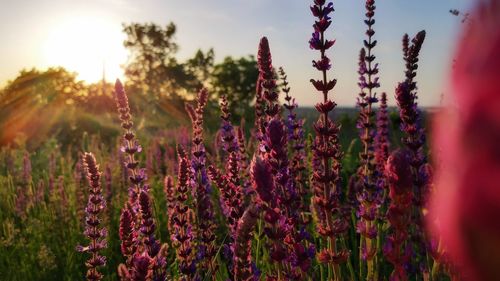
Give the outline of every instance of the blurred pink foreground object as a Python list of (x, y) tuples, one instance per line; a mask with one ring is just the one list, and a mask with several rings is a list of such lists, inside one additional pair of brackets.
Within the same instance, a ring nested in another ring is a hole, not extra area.
[(428, 222), (435, 234), (441, 237), (445, 249), (467, 280), (500, 280), (500, 0), (481, 1), (469, 22), (464, 25), (465, 31), (455, 56), (456, 64), (451, 77), (450, 91), (454, 96), (456, 108), (443, 113), (437, 119), (434, 134), (434, 153), (438, 169), (435, 194), (431, 203), (431, 212)]

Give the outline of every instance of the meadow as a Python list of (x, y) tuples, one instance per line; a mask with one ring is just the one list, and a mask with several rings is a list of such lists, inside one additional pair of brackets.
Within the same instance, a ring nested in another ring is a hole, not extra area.
[[(314, 108), (301, 107), (295, 102), (293, 86), (289, 84), (285, 69), (272, 63), (272, 42), (265, 37), (256, 42), (256, 57), (228, 62), (247, 70), (252, 83), (242, 109), (237, 97), (231, 96), (232, 86), (214, 95), (199, 82), (190, 86), (194, 90), (187, 100), (171, 96), (144, 97), (136, 94), (138, 86), (117, 80), (114, 85), (103, 84), (100, 95), (87, 94), (70, 100), (54, 98), (52, 112), (61, 122), (41, 114), (44, 105), (33, 106), (32, 94), (21, 92), (17, 86), (32, 80), (18, 79), (3, 90), (0, 111), (3, 116), (0, 157), (0, 280), (320, 280), (393, 280), (465, 280), (443, 246), (442, 240), (426, 228), (429, 199), (435, 191), (433, 152), (428, 141), (434, 112), (418, 107), (418, 77), (419, 53), (425, 46), (426, 31), (402, 36), (401, 55), (405, 70), (393, 93), (380, 93), (374, 0), (365, 0), (365, 40), (360, 42), (358, 96), (353, 95), (357, 108), (341, 108), (335, 102), (335, 78), (330, 53), (334, 52), (335, 40), (330, 37), (333, 4), (324, 0), (313, 0), (311, 4), (311, 39), (303, 45), (316, 53), (311, 65), (317, 72), (317, 77), (309, 77), (318, 102)], [(28, 72), (25, 77), (53, 76), (67, 82), (74, 78), (59, 69), (48, 73)], [(158, 79), (153, 75), (142, 81), (152, 91), (164, 92), (164, 88), (154, 86)], [(23, 124), (24, 134), (13, 136), (14, 124)], [(29, 117), (40, 116), (28, 122), (24, 108), (34, 108)], [(72, 82), (71, 91), (81, 91), (81, 85)], [(149, 99), (156, 99), (157, 108), (148, 107)], [(397, 107), (388, 107), (388, 99), (395, 99)], [(202, 53), (197, 56), (202, 65), (206, 56)], [(56, 111), (58, 105), (67, 110)]]

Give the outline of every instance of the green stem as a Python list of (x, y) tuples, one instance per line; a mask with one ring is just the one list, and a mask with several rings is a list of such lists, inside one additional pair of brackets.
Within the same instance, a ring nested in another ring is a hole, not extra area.
[[(356, 275), (355, 275), (353, 266), (351, 260), (351, 256), (349, 256), (349, 258), (347, 260), (347, 265), (349, 272), (351, 280), (352, 281), (356, 281)], [(341, 240), (342, 246), (346, 249), (348, 248), (345, 240), (342, 236)]]
[(261, 242), (262, 220), (260, 217), (258, 221), (257, 232), (257, 241), (255, 263), (258, 267), (259, 264), (259, 260), (260, 254)]
[(360, 234), (359, 252), (358, 256), (359, 266), (359, 280), (363, 280), (364, 278), (364, 264), (362, 256), (362, 250), (365, 241), (363, 236), (361, 235)]

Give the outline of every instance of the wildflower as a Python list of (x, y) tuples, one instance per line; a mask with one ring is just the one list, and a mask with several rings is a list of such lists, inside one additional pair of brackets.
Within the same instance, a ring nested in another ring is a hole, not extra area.
[[(395, 97), (400, 111), (401, 129), (404, 133), (402, 140), (403, 144), (409, 149), (412, 154), (412, 167), (414, 179), (414, 202), (415, 214), (414, 219), (416, 227), (412, 234), (412, 240), (415, 241), (415, 248), (419, 250), (418, 256), (423, 257), (427, 256), (423, 220), (423, 210), (428, 191), (424, 189), (429, 185), (425, 181), (425, 176), (419, 173), (420, 169), (427, 161), (424, 149), (426, 138), (424, 129), (422, 125), (421, 114), (417, 104), (417, 85), (415, 79), (417, 72), (420, 52), (426, 35), (425, 31), (419, 31), (411, 41), (407, 33), (403, 38), (403, 57), (406, 63), (405, 78), (404, 82), (400, 83), (397, 88)], [(415, 259), (417, 266), (423, 265), (423, 261)]]
[(298, 194), (295, 199), (299, 200), (295, 203), (299, 206), (296, 207), (300, 209), (301, 215), (300, 222), (302, 227), (306, 226), (308, 221), (307, 214), (309, 211), (309, 201), (307, 200), (309, 192), (305, 172), (306, 169), (305, 164), (305, 145), (303, 125), (305, 119), (297, 119), (297, 115), (294, 111), (298, 106), (294, 99), (289, 95), (290, 89), (286, 74), (281, 66), (279, 71), (283, 85), (283, 91), (285, 94), (285, 100), (287, 103), (283, 106), (288, 110), (288, 114), (286, 122), (287, 128), (288, 143), (291, 161), (290, 162), (289, 169), (290, 177), (294, 180)]
[(172, 219), (175, 211), (176, 201), (176, 193), (173, 178), (170, 176), (166, 176), (164, 180), (164, 193), (166, 198), (167, 206), (167, 212), (169, 220), (168, 223), (168, 229), (170, 234), (172, 235), (173, 233), (173, 223), (174, 223)]
[(243, 193), (248, 194), (250, 186), (249, 175), (249, 160), (247, 152), (247, 143), (245, 138), (244, 127), (244, 121), (243, 118), (240, 125), (237, 129), (237, 141), (239, 150), (239, 154), (240, 160), (239, 159), (240, 171), (240, 177), (242, 181)]
[(262, 94), (262, 78), (259, 72), (259, 76), (256, 82), (256, 90), (255, 111), (255, 116), (254, 127), (257, 131), (253, 133), (257, 135), (253, 136), (258, 139), (262, 125), (264, 116), (265, 115), (264, 110), (264, 102)]
[(118, 79), (115, 84), (115, 89), (114, 93), (120, 120), (121, 120), (121, 125), (124, 131), (123, 138), (123, 145), (120, 150), (125, 154), (124, 163), (128, 170), (129, 174), (129, 179), (132, 185), (129, 189), (129, 201), (135, 209), (138, 209), (137, 203), (137, 199), (143, 187), (146, 177), (144, 170), (139, 167), (139, 163), (135, 158), (135, 154), (141, 152), (142, 148), (139, 144), (132, 129), (133, 125), (130, 109), (127, 96), (124, 90), (123, 86)]
[(265, 102), (264, 112), (267, 116), (264, 121), (260, 126), (261, 133), (264, 134), (265, 127), (268, 121), (279, 114), (280, 108), (278, 101), (279, 94), (276, 88), (277, 84), (276, 83), (274, 72), (272, 64), (272, 59), (268, 40), (266, 37), (262, 37), (259, 44), (258, 54), (257, 59), (259, 70), (259, 76), (261, 79), (260, 81), (262, 89), (262, 97)]
[(178, 152), (179, 156), (178, 179), (176, 187), (177, 198), (176, 196), (175, 210), (172, 214), (173, 228), (171, 235), (172, 240), (176, 249), (177, 256), (180, 272), (186, 277), (191, 278), (194, 276), (196, 268), (195, 267), (194, 239), (192, 231), (193, 215), (193, 210), (189, 207), (188, 202), (189, 193), (191, 189), (190, 171), (189, 163), (183, 150), (180, 146)]
[(97, 268), (106, 265), (106, 258), (100, 254), (100, 251), (107, 246), (106, 238), (107, 232), (105, 228), (100, 227), (101, 221), (100, 215), (105, 208), (105, 201), (102, 195), (102, 191), (100, 181), (101, 173), (94, 157), (91, 153), (85, 153), (83, 158), (89, 184), (89, 196), (87, 206), (85, 210), (86, 214), (86, 228), (84, 233), (90, 241), (90, 243), (87, 247), (80, 246), (76, 247), (79, 252), (89, 252), (91, 256), (86, 263), (87, 268), (88, 268), (86, 276), (87, 280), (101, 280), (103, 276), (98, 270)]
[(214, 257), (216, 253), (216, 249), (214, 244), (215, 238), (215, 228), (212, 202), (210, 197), (211, 191), (210, 181), (208, 177), (206, 166), (206, 154), (203, 142), (203, 118), (204, 109), (208, 101), (208, 93), (207, 89), (200, 89), (196, 100), (198, 105), (194, 109), (194, 116), (191, 116), (193, 131), (191, 154), (192, 154), (191, 163), (195, 185), (195, 190), (197, 217), (196, 221), (198, 225), (199, 232), (200, 252), (204, 261), (200, 265), (204, 271), (209, 270), (214, 277), (218, 266), (214, 262)]
[(238, 176), (239, 170), (238, 160), (235, 153), (233, 151), (229, 156), (228, 169), (224, 175), (218, 169), (213, 166), (209, 166), (209, 175), (213, 182), (217, 184), (221, 191), (223, 211), (227, 218), (232, 234), (236, 232), (237, 222), (243, 213), (245, 205), (243, 201), (243, 188)]
[(368, 39), (364, 40), (364, 47), (360, 50), (358, 71), (360, 92), (357, 101), (357, 105), (360, 110), (357, 126), (359, 130), (359, 137), (363, 146), (361, 153), (359, 154), (360, 164), (358, 171), (357, 180), (359, 185), (357, 198), (359, 202), (358, 207), (358, 215), (360, 220), (357, 224), (357, 232), (361, 234), (360, 243), (363, 255), (363, 259), (367, 261), (367, 280), (373, 280), (376, 266), (374, 257), (377, 251), (377, 246), (376, 242), (377, 232), (376, 215), (383, 200), (382, 196), (383, 192), (378, 183), (379, 174), (376, 168), (374, 145), (374, 138), (376, 133), (374, 121), (375, 113), (373, 106), (378, 102), (376, 90), (380, 87), (378, 75), (378, 64), (374, 62), (376, 58), (373, 52), (377, 42), (373, 37), (375, 33), (373, 27), (375, 23), (374, 17), (376, 8), (374, 0), (368, 0), (365, 2), (366, 14), (365, 23), (367, 27), (366, 34)]
[(132, 280), (137, 281), (147, 281), (152, 280), (153, 274), (153, 259), (148, 255), (147, 251), (146, 251), (142, 253), (138, 253), (134, 254), (132, 261), (133, 261), (133, 269), (131, 274)]
[(156, 239), (154, 233), (156, 229), (156, 225), (153, 216), (152, 212), (151, 199), (149, 195), (146, 191), (141, 191), (139, 198), (139, 202), (141, 218), (141, 223), (140, 230), (142, 237), (142, 242), (145, 246), (150, 257), (154, 257), (158, 254), (160, 249), (160, 245)]
[(500, 58), (498, 54), (500, 50), (500, 6), (498, 1), (488, 0), (477, 4), (471, 16), (470, 26), (465, 28), (456, 52), (457, 62), (451, 74), (450, 90), (456, 101), (456, 108), (450, 108), (439, 114), (434, 125), (434, 152), (437, 157), (436, 187), (428, 223), (433, 229), (437, 239), (441, 239), (443, 246), (459, 273), (474, 280), (496, 280), (498, 275), (500, 225), (498, 221), (500, 201), (498, 186), (499, 177), (498, 146), (500, 124), (498, 86)]
[[(280, 213), (275, 180), (272, 173), (272, 168), (270, 164), (259, 156), (256, 155), (252, 161), (250, 171), (252, 186), (257, 196), (257, 203), (264, 213), (264, 220), (266, 224), (264, 231), (269, 241), (270, 253), (270, 257), (276, 265), (285, 262), (286, 254), (285, 247), (283, 240), (286, 234), (285, 225), (285, 217)], [(282, 272), (271, 272), (268, 274), (275, 277)]]
[[(376, 124), (377, 128), (377, 133), (375, 137), (375, 159), (378, 171), (383, 171), (386, 162), (389, 154), (389, 119), (387, 107), (387, 98), (386, 93), (382, 93), (380, 101), (380, 105), (379, 109), (377, 113), (377, 120)], [(379, 179), (380, 181), (383, 177)]]
[(238, 145), (236, 137), (234, 128), (231, 123), (230, 120), (231, 115), (229, 111), (227, 98), (224, 96), (222, 96), (220, 101), (221, 115), (220, 117), (222, 120), (220, 131), (221, 136), (220, 137), (222, 141), (224, 151), (228, 154), (234, 151), (238, 151)]
[(129, 205), (124, 207), (121, 213), (120, 219), (119, 230), (119, 235), (121, 242), (121, 251), (123, 255), (127, 261), (127, 266), (130, 268), (132, 265), (132, 257), (136, 249), (137, 245), (136, 237), (137, 233), (133, 230), (135, 230), (135, 218), (131, 210), (131, 206)]
[(312, 201), (317, 219), (317, 229), (324, 241), (323, 245), (329, 245), (317, 249), (319, 262), (325, 264), (334, 272), (335, 279), (340, 280), (340, 263), (346, 260), (347, 251), (340, 250), (336, 247), (332, 247), (336, 242), (337, 238), (347, 229), (343, 208), (339, 204), (340, 161), (342, 154), (338, 140), (339, 127), (328, 117), (336, 105), (329, 97), (329, 92), (336, 86), (336, 79), (328, 80), (327, 73), (328, 67), (324, 66), (328, 58), (325, 52), (334, 45), (335, 40), (329, 40), (325, 38), (326, 28), (330, 26), (331, 20), (329, 14), (334, 11), (332, 2), (325, 5), (325, 0), (315, 0), (311, 7), (312, 15), (318, 19), (313, 26), (314, 32), (309, 42), (311, 49), (320, 51), (320, 58), (312, 63), (321, 73), (323, 79), (319, 80), (312, 79), (310, 80), (315, 89), (322, 94), (323, 100), (315, 106), (321, 115), (314, 125), (316, 136), (312, 146), (313, 154), (313, 168), (314, 172), (312, 176), (313, 197)]
[(235, 280), (253, 280), (253, 271), (251, 260), (251, 242), (259, 214), (259, 208), (255, 205), (250, 205), (245, 211), (237, 224), (237, 228), (235, 234), (234, 256), (233, 260), (234, 266), (234, 276)]
[(259, 157), (254, 157), (251, 166), (251, 170), (252, 184), (253, 188), (258, 195), (261, 202), (265, 202), (274, 207), (275, 201), (273, 201), (274, 195), (273, 195), (275, 187), (274, 179), (271, 173), (271, 169), (270, 165)]
[(407, 280), (407, 275), (404, 267), (405, 263), (409, 261), (409, 255), (407, 251), (408, 230), (411, 223), (411, 205), (413, 194), (413, 179), (411, 167), (411, 155), (409, 151), (400, 149), (392, 153), (388, 160), (386, 165), (385, 174), (389, 188), (389, 195), (391, 202), (387, 214), (387, 218), (391, 226), (390, 233), (384, 247), (384, 254), (388, 260), (395, 268), (391, 274), (391, 280)]

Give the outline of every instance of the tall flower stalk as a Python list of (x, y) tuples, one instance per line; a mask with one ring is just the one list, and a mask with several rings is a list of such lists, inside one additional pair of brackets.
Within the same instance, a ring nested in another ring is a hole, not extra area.
[(192, 187), (191, 185), (189, 161), (182, 149), (179, 149), (178, 179), (175, 192), (177, 194), (175, 203), (172, 207), (174, 208), (171, 219), (173, 221), (171, 237), (175, 248), (179, 269), (182, 275), (180, 280), (187, 281), (193, 280), (196, 272), (194, 243), (193, 228), (194, 212), (188, 204), (189, 197)]
[(101, 255), (100, 251), (107, 247), (107, 239), (106, 241), (107, 229), (101, 226), (102, 221), (101, 217), (106, 205), (103, 195), (100, 181), (101, 177), (101, 173), (94, 157), (92, 153), (85, 153), (83, 157), (85, 169), (87, 172), (87, 176), (89, 184), (89, 194), (87, 206), (85, 209), (86, 216), (85, 223), (86, 227), (84, 233), (88, 238), (90, 242), (86, 247), (80, 246), (76, 247), (79, 252), (87, 252), (91, 254), (91, 257), (85, 262), (88, 269), (86, 275), (87, 280), (102, 280), (103, 274), (98, 271), (98, 267), (104, 266), (106, 264), (106, 260), (105, 256)]
[[(124, 129), (123, 140), (121, 151), (125, 153), (125, 166), (127, 167), (130, 182), (128, 203), (122, 211), (120, 236), (128, 240), (122, 240), (122, 251), (127, 259), (126, 266), (128, 274), (121, 277), (124, 279), (132, 278), (143, 271), (137, 271), (137, 265), (143, 267), (146, 260), (150, 262), (149, 266), (152, 276), (156, 280), (162, 280), (165, 274), (162, 268), (165, 264), (165, 258), (160, 255), (160, 244), (156, 239), (154, 234), (156, 227), (153, 216), (151, 207), (152, 203), (149, 193), (149, 187), (146, 183), (147, 178), (145, 169), (139, 167), (139, 163), (135, 157), (136, 153), (141, 152), (142, 148), (139, 144), (132, 129), (133, 125), (127, 96), (121, 83), (118, 79), (115, 84), (115, 99), (122, 128)], [(133, 254), (129, 250), (135, 250)], [(121, 271), (125, 274), (125, 270)], [(138, 259), (140, 263), (136, 262)]]
[(154, 280), (165, 280), (166, 276), (165, 270), (166, 260), (165, 256), (163, 256), (161, 251), (161, 246), (159, 242), (155, 237), (156, 225), (155, 220), (153, 216), (152, 205), (152, 200), (148, 192), (143, 190), (139, 196), (139, 200), (141, 219), (140, 233), (141, 239), (141, 245), (144, 247), (147, 254), (151, 259), (153, 275)]
[(390, 233), (384, 246), (384, 254), (388, 261), (393, 264), (394, 268), (391, 274), (390, 280), (408, 280), (405, 264), (410, 260), (411, 250), (408, 243), (409, 231), (409, 227), (411, 223), (411, 206), (413, 194), (412, 190), (413, 182), (413, 178), (411, 168), (411, 154), (406, 150), (397, 150), (391, 154), (386, 165), (385, 174), (389, 188), (389, 195), (391, 202), (387, 214), (387, 218), (390, 224)]
[(221, 191), (222, 201), (222, 209), (227, 218), (229, 226), (231, 230), (231, 239), (234, 238), (238, 222), (245, 209), (242, 181), (240, 174), (241, 167), (240, 162), (240, 148), (237, 141), (234, 128), (230, 121), (231, 116), (229, 110), (227, 100), (223, 95), (220, 102), (221, 114), (221, 123), (220, 136), (223, 148), (223, 150), (227, 153), (227, 157), (225, 160), (225, 173), (223, 173), (213, 165), (209, 167), (208, 173), (212, 181), (218, 186)]
[(263, 117), (264, 117), (264, 102), (262, 94), (262, 78), (260, 72), (256, 82), (256, 94), (255, 92), (256, 97), (254, 109), (255, 116), (253, 117), (255, 118), (254, 123), (254, 129), (256, 130), (254, 133), (256, 138), (258, 138), (260, 131), (261, 126)]
[(221, 120), (220, 136), (222, 143), (223, 147), (222, 147), (226, 154), (230, 154), (232, 152), (239, 152), (239, 149), (236, 136), (235, 134), (235, 130), (230, 120), (231, 116), (228, 106), (228, 102), (226, 96), (221, 96), (220, 104), (221, 114), (220, 116)]
[(166, 202), (168, 218), (168, 230), (171, 237), (174, 233), (173, 224), (174, 224), (173, 217), (175, 210), (176, 201), (177, 195), (174, 183), (172, 176), (165, 176), (164, 181), (164, 191)]
[(305, 173), (306, 169), (305, 165), (306, 161), (305, 140), (303, 127), (304, 119), (299, 119), (295, 111), (298, 106), (295, 100), (290, 94), (290, 88), (284, 68), (280, 67), (278, 71), (282, 83), (281, 88), (285, 94), (283, 107), (288, 111), (287, 117), (285, 122), (287, 130), (288, 158), (290, 159), (288, 167), (288, 173), (291, 191), (284, 192), (290, 195), (288, 200), (284, 203), (296, 211), (290, 212), (289, 218), (294, 229), (288, 237), (289, 247), (293, 248), (292, 251), (292, 264), (301, 269), (302, 273), (306, 273), (309, 269), (311, 265), (312, 258), (314, 258), (314, 247), (310, 242), (310, 235), (307, 229), (310, 219), (310, 194), (307, 176)]
[(121, 280), (126, 280), (129, 276), (133, 263), (133, 256), (136, 250), (137, 246), (137, 233), (135, 230), (135, 224), (136, 222), (133, 209), (128, 202), (127, 204), (123, 209), (120, 216), (119, 231), (119, 235), (121, 242), (120, 247), (122, 254), (126, 260), (125, 264), (122, 264), (122, 270), (119, 271)]
[(364, 47), (360, 50), (359, 61), (359, 83), (360, 91), (357, 104), (360, 109), (359, 117), (357, 126), (360, 131), (360, 138), (364, 147), (360, 155), (360, 160), (361, 166), (358, 172), (359, 179), (362, 189), (357, 196), (359, 203), (358, 213), (360, 220), (357, 226), (357, 230), (361, 235), (360, 245), (361, 257), (366, 260), (367, 268), (367, 273), (366, 280), (373, 280), (376, 268), (375, 261), (375, 256), (377, 252), (377, 246), (376, 242), (377, 234), (377, 225), (375, 221), (380, 206), (382, 202), (383, 191), (378, 185), (378, 176), (374, 154), (375, 116), (375, 112), (373, 107), (378, 101), (376, 89), (380, 87), (378, 74), (379, 70), (373, 50), (377, 43), (374, 39), (375, 31), (373, 27), (375, 23), (375, 0), (366, 0), (365, 4), (366, 12), (366, 18), (364, 22), (367, 26), (366, 34), (367, 38), (364, 42)]
[[(220, 169), (213, 165), (208, 167), (208, 174), (214, 185), (218, 187), (220, 192), (221, 209), (226, 218), (226, 221), (229, 228), (229, 236), (227, 240), (229, 247), (224, 247), (227, 249), (226, 253), (230, 260), (235, 261), (234, 252), (235, 242), (238, 223), (245, 210), (244, 193), (244, 182), (242, 178), (243, 172), (241, 162), (241, 151), (235, 134), (235, 130), (230, 121), (230, 115), (227, 100), (224, 95), (220, 101), (221, 115), (221, 127), (219, 135), (221, 139), (223, 149), (227, 156), (225, 160), (225, 168), (223, 173)], [(236, 272), (233, 270), (234, 264), (229, 264), (228, 269), (230, 275)]]
[(234, 271), (234, 280), (249, 281), (254, 279), (255, 270), (252, 266), (251, 253), (252, 253), (251, 248), (253, 233), (259, 217), (259, 210), (256, 205), (252, 204), (245, 211), (242, 216), (238, 221), (234, 239), (235, 238), (233, 263)]
[(286, 123), (287, 127), (287, 132), (289, 152), (289, 156), (291, 159), (289, 167), (290, 175), (295, 180), (296, 189), (299, 193), (299, 200), (298, 204), (301, 212), (300, 223), (304, 229), (310, 221), (308, 217), (310, 201), (308, 201), (309, 195), (307, 180), (305, 173), (306, 169), (305, 163), (306, 157), (304, 128), (303, 130), (304, 119), (298, 119), (295, 110), (298, 106), (294, 98), (290, 94), (290, 88), (286, 73), (282, 67), (280, 67), (279, 72), (282, 83), (282, 90), (285, 94), (285, 98), (286, 103), (282, 105), (288, 110)]
[[(406, 63), (405, 79), (404, 82), (399, 84), (396, 90), (396, 97), (397, 104), (400, 110), (401, 125), (401, 129), (404, 133), (402, 140), (403, 144), (410, 150), (412, 159), (411, 163), (414, 180), (414, 211), (413, 216), (416, 223), (412, 236), (421, 257), (427, 256), (426, 249), (426, 244), (424, 240), (423, 212), (423, 206), (427, 192), (424, 187), (428, 186), (426, 172), (423, 168), (426, 162), (426, 157), (424, 152), (425, 134), (422, 124), (421, 113), (417, 105), (417, 85), (415, 79), (417, 72), (420, 52), (426, 35), (425, 31), (420, 31), (411, 41), (406, 33), (403, 38), (403, 57)], [(420, 269), (421, 260), (419, 260), (417, 265)], [(430, 269), (425, 270), (430, 271)]]
[(142, 148), (135, 137), (133, 130), (133, 123), (127, 96), (121, 82), (118, 79), (115, 84), (115, 98), (119, 115), (121, 122), (121, 126), (124, 130), (123, 139), (123, 144), (120, 150), (125, 153), (125, 165), (128, 169), (129, 179), (131, 185), (129, 189), (129, 201), (133, 208), (134, 212), (138, 211), (138, 205), (137, 200), (139, 195), (142, 190), (146, 176), (144, 169), (139, 168), (139, 163), (135, 158), (136, 153), (141, 152)]
[(421, 31), (410, 41), (407, 33), (403, 38), (403, 51), (404, 59), (406, 63), (405, 80), (403, 84), (396, 93), (396, 98), (399, 109), (400, 107), (401, 128), (405, 135), (402, 140), (412, 153), (412, 165), (414, 172), (414, 180), (416, 187), (416, 200), (417, 206), (421, 207), (423, 198), (425, 191), (420, 189), (427, 184), (419, 174), (420, 167), (425, 164), (426, 158), (423, 150), (425, 142), (425, 133), (422, 125), (421, 114), (417, 106), (417, 85), (415, 79), (417, 74), (416, 71), (418, 68), (419, 54), (426, 35), (425, 31)]
[(203, 141), (203, 122), (204, 118), (203, 113), (208, 100), (208, 90), (204, 88), (199, 91), (196, 101), (197, 105), (194, 111), (189, 112), (192, 123), (193, 131), (191, 153), (192, 154), (191, 163), (195, 185), (195, 198), (197, 214), (196, 215), (196, 221), (198, 228), (198, 235), (199, 249), (203, 262), (199, 263), (201, 271), (206, 272), (207, 270), (215, 277), (217, 270), (217, 265), (214, 259), (216, 253), (216, 249), (214, 244), (215, 238), (215, 229), (213, 207), (210, 196), (211, 192), (211, 187), (207, 172), (206, 163), (206, 153)]
[[(381, 94), (380, 102), (380, 106), (377, 115), (377, 122), (376, 124), (377, 128), (377, 132), (375, 138), (375, 159), (377, 167), (376, 171), (383, 171), (387, 160), (389, 155), (390, 140), (389, 139), (389, 118), (387, 100), (387, 96), (385, 92)], [(383, 180), (384, 177), (380, 177), (379, 180)]]
[(278, 204), (276, 197), (276, 189), (275, 180), (272, 174), (271, 166), (259, 156), (254, 156), (250, 168), (250, 174), (253, 190), (256, 195), (255, 199), (256, 203), (262, 211), (265, 223), (265, 232), (268, 239), (270, 250), (270, 254), (269, 255), (274, 267), (271, 272), (267, 272), (267, 276), (276, 280), (283, 280), (285, 272), (283, 272), (286, 255), (286, 249), (283, 240), (285, 236), (285, 228), (283, 219), (279, 211)]
[(263, 111), (264, 115), (260, 124), (261, 135), (265, 134), (265, 129), (270, 120), (276, 116), (279, 118), (280, 109), (279, 100), (279, 93), (277, 87), (276, 79), (272, 63), (272, 58), (268, 40), (267, 37), (262, 37), (259, 43), (259, 46), (257, 60), (259, 71), (259, 82), (261, 86), (262, 103), (264, 104)]
[(242, 181), (243, 190), (246, 195), (249, 191), (250, 186), (249, 175), (249, 158), (247, 152), (247, 142), (245, 138), (245, 132), (244, 121), (243, 119), (240, 125), (237, 129), (236, 132), (240, 161), (239, 160), (240, 169), (240, 177)]
[(316, 109), (321, 115), (314, 125), (314, 129), (316, 133), (312, 148), (313, 152), (313, 165), (314, 171), (312, 181), (314, 195), (313, 202), (317, 220), (317, 230), (323, 239), (322, 247), (318, 249), (318, 259), (321, 264), (327, 265), (329, 279), (342, 280), (340, 264), (346, 261), (349, 254), (347, 250), (339, 248), (338, 239), (347, 230), (348, 226), (340, 201), (340, 171), (341, 165), (340, 161), (342, 154), (338, 140), (339, 127), (330, 119), (329, 115), (336, 105), (329, 97), (329, 92), (336, 86), (336, 79), (329, 80), (327, 74), (332, 65), (325, 52), (334, 45), (335, 41), (326, 39), (325, 32), (331, 24), (330, 14), (334, 11), (332, 2), (325, 4), (325, 0), (315, 0), (311, 8), (312, 14), (316, 19), (312, 36), (309, 42), (310, 48), (320, 52), (320, 58), (313, 61), (313, 65), (321, 74), (321, 80), (310, 79), (316, 90), (322, 94), (323, 100), (316, 105)]
[[(278, 193), (274, 177), (271, 173), (271, 165), (261, 157), (271, 149), (265, 145), (265, 139), (270, 120), (278, 115), (280, 108), (278, 102), (278, 98), (279, 94), (276, 88), (276, 83), (268, 39), (264, 36), (259, 43), (257, 59), (259, 71), (259, 81), (261, 88), (260, 93), (263, 106), (262, 113), (264, 114), (259, 122), (258, 135), (258, 152), (261, 156), (252, 160), (251, 171), (250, 170), (253, 189), (259, 198), (259, 202), (264, 213), (264, 219), (265, 223), (264, 230), (268, 239), (270, 250), (270, 258), (274, 266), (273, 271), (267, 274), (273, 278), (281, 279), (288, 272), (285, 272), (286, 247), (283, 242), (286, 233), (284, 222), (285, 218), (280, 213), (278, 207)], [(276, 136), (273, 140), (281, 141), (283, 136)], [(280, 124), (279, 116), (275, 121), (278, 129)], [(262, 184), (264, 181), (267, 185)]]
[(287, 145), (288, 141), (287, 131), (281, 116), (281, 107), (279, 103), (279, 93), (273, 67), (271, 54), (268, 39), (264, 37), (260, 40), (258, 55), (258, 63), (260, 74), (262, 79), (263, 97), (265, 101), (265, 111), (266, 117), (261, 125), (261, 134), (259, 148), (259, 152), (262, 159), (271, 169), (275, 187), (272, 195), (275, 207), (268, 204), (268, 208), (264, 209), (266, 225), (264, 229), (271, 243), (270, 255), (275, 265), (274, 273), (276, 278), (285, 278), (293, 280), (299, 279), (309, 269), (310, 261), (310, 256), (302, 242), (302, 237), (299, 233), (300, 199), (293, 175), (290, 171), (290, 164)]

